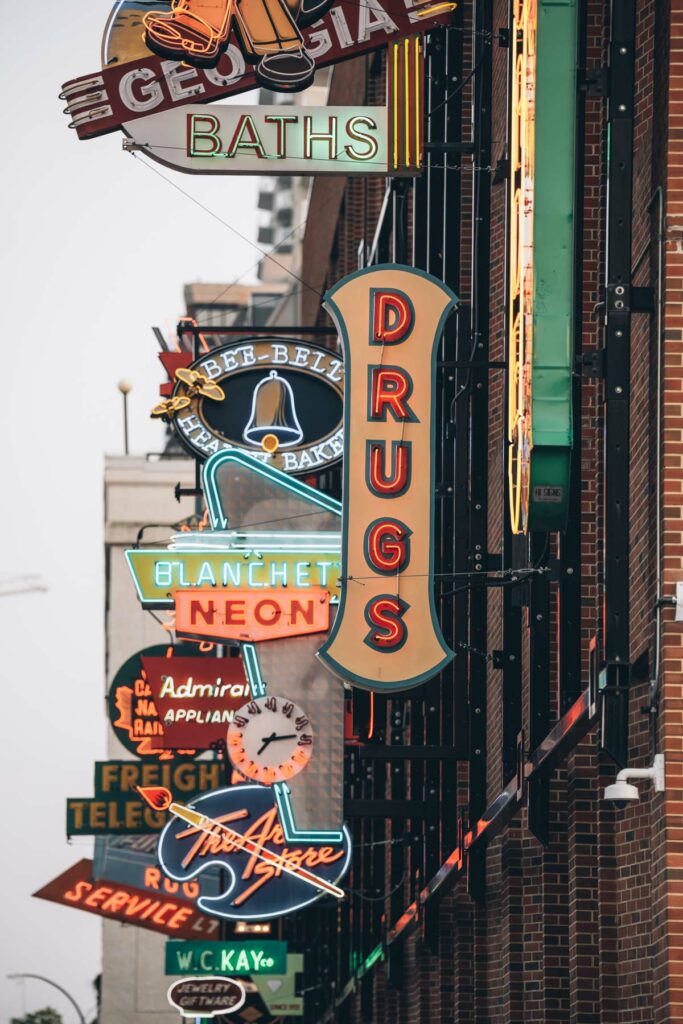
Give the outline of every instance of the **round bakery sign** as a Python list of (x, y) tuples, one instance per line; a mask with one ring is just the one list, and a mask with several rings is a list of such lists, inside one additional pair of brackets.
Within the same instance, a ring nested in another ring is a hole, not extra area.
[(241, 448), (268, 464), (288, 473), (304, 474), (317, 472), (340, 459), (343, 451), (343, 363), (336, 353), (303, 342), (271, 338), (233, 344), (212, 350), (193, 363), (189, 369), (177, 371), (175, 387), (168, 406), (169, 416), (180, 439), (193, 455), (204, 459), (223, 449)]

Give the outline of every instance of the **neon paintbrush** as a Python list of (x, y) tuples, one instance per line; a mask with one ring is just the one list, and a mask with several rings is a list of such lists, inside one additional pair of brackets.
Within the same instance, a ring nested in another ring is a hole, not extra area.
[(340, 899), (346, 895), (342, 889), (300, 866), (287, 863), (283, 857), (274, 853), (229, 827), (185, 805), (173, 800), (171, 792), (163, 787), (144, 787), (136, 786), (136, 790), (142, 799), (155, 810), (167, 810), (199, 830), (212, 835), (221, 834), (228, 838), (236, 847), (244, 850), (284, 872), (304, 881)]

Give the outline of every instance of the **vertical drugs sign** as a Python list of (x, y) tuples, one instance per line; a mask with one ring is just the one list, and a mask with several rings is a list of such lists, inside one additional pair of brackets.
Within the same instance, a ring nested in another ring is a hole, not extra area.
[(383, 265), (362, 270), (343, 279), (325, 295), (325, 306), (337, 325), (345, 358), (343, 535), (340, 608), (330, 636), (318, 655), (339, 676), (362, 687), (383, 693), (415, 687), (439, 672), (454, 656), (444, 641), (436, 613), (433, 581), (435, 458), (436, 350), (446, 319), (457, 303), (457, 297), (441, 281), (415, 268), (397, 265)]

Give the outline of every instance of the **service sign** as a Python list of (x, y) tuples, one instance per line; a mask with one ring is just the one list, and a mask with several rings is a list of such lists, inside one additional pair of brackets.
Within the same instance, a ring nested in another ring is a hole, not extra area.
[(95, 762), (94, 798), (68, 798), (67, 803), (67, 836), (83, 835), (134, 834), (160, 831), (164, 827), (166, 815), (147, 806), (138, 796), (137, 787), (163, 786), (169, 788), (186, 798), (214, 789), (223, 782), (225, 767), (219, 761), (185, 761), (177, 759), (169, 762), (153, 763), (134, 761)]
[(436, 404), (436, 349), (446, 319), (458, 300), (441, 281), (411, 267), (389, 265), (369, 268), (346, 277), (327, 294), (325, 304), (337, 326), (343, 343), (348, 378), (345, 398), (342, 572), (343, 585), (339, 611), (328, 641), (321, 648), (320, 657), (334, 672), (358, 685), (378, 691), (402, 690), (419, 684), (437, 674), (453, 657), (443, 638), (435, 609), (433, 570), (434, 538), (433, 507), (435, 486), (434, 427)]
[(246, 998), (246, 991), (242, 984), (232, 979), (215, 976), (211, 977), (190, 978), (179, 981), (170, 986), (167, 995), (169, 1003), (180, 1012), (183, 1017), (191, 1017), (199, 1020), (235, 1012), (243, 1006)]
[[(219, 865), (226, 870), (225, 890), (219, 897), (200, 896), (196, 903), (204, 913), (235, 920), (264, 920), (284, 915), (309, 905), (324, 894), (324, 890), (310, 881), (287, 872), (270, 860), (265, 860), (220, 832), (209, 833), (178, 818), (171, 818), (161, 835), (158, 850), (159, 862), (165, 874), (178, 882), (198, 878), (210, 866)], [(211, 820), (223, 824), (277, 857), (282, 866), (305, 871), (326, 883), (334, 884), (345, 875), (350, 863), (351, 847), (349, 834), (344, 829), (342, 841), (321, 845), (289, 843), (285, 840), (272, 788), (259, 785), (239, 785), (203, 795), (190, 803), (192, 808)]]
[(298, 4), (279, 0), (259, 0), (251, 5), (235, 5), (226, 0), (183, 0), (183, 5), (158, 2), (143, 13), (137, 0), (117, 0), (110, 16), (102, 44), (103, 68), (65, 82), (61, 92), (71, 124), (80, 138), (89, 138), (122, 128), (129, 133), (134, 121), (190, 104), (204, 104), (262, 86), (274, 91), (295, 92), (311, 84), (316, 69), (383, 47), (400, 38), (448, 24), (458, 3), (426, 0), (299, 0)]
[(347, 175), (363, 173), (386, 174), (389, 160), (387, 127), (388, 111), (387, 106), (347, 106), (305, 107), (214, 105), (209, 108), (196, 104), (176, 108), (135, 121), (126, 128), (135, 143), (154, 160), (180, 171), (203, 174), (338, 174)]
[[(343, 451), (342, 428), (344, 378), (343, 364), (337, 353), (304, 342), (272, 338), (229, 345), (214, 349), (191, 364), (189, 369), (215, 387), (198, 387), (176, 377), (169, 408), (169, 418), (180, 440), (193, 456), (205, 459), (217, 452), (234, 448), (243, 449), (270, 466), (292, 474), (315, 473), (338, 461)], [(267, 173), (263, 167), (256, 173)], [(172, 412), (181, 403), (182, 409)]]
[(258, 590), (211, 589), (178, 592), (175, 599), (176, 615), (175, 624), (178, 635), (223, 641), (229, 639), (245, 642), (257, 642), (324, 632), (329, 628), (330, 594), (320, 587), (303, 590), (277, 588)]
[(287, 943), (275, 940), (254, 940), (248, 941), (168, 941), (165, 948), (165, 974), (170, 975), (199, 974), (249, 975), (253, 974), (282, 975), (287, 972)]
[(219, 922), (198, 912), (194, 904), (185, 899), (161, 894), (154, 895), (129, 885), (93, 877), (91, 860), (83, 859), (32, 895), (62, 905), (78, 908), (97, 915), (179, 938), (211, 938), (218, 932)]
[(241, 657), (159, 657), (157, 652), (153, 654), (142, 651), (141, 660), (147, 688), (156, 709), (162, 732), (155, 742), (161, 750), (181, 750), (193, 747), (202, 750), (224, 746), (226, 732), (236, 712), (251, 695)]

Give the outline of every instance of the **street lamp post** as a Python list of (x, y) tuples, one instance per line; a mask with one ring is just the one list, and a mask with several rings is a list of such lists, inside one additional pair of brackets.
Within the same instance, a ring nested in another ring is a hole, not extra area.
[(132, 388), (132, 384), (126, 380), (121, 380), (117, 386), (123, 397), (124, 427), (124, 454), (129, 455), (128, 411), (128, 395)]
[(86, 1024), (86, 1020), (84, 1015), (74, 998), (60, 985), (41, 975), (29, 973), (21, 973), (19, 974), (10, 974), (6, 976), (11, 979), (23, 979), (28, 978), (40, 980), (56, 989), (66, 997), (73, 1006), (77, 1013), (81, 1024)]

